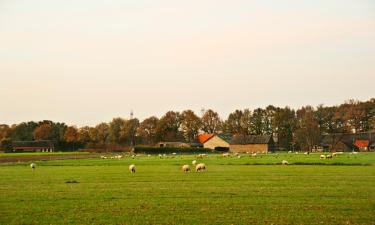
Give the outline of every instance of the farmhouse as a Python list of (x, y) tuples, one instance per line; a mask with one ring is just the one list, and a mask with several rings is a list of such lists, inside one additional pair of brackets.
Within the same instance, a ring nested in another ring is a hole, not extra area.
[(203, 147), (206, 148), (214, 150), (223, 151), (229, 151), (230, 143), (229, 145), (231, 138), (232, 140), (232, 136), (227, 134), (203, 134), (198, 136), (198, 141), (203, 144)]
[(42, 140), (38, 141), (13, 141), (12, 144), (12, 151), (15, 152), (53, 152), (54, 150), (54, 146), (52, 142), (47, 140)]
[(324, 135), (321, 142), (321, 145), (325, 151), (375, 151), (375, 132), (366, 132), (362, 133), (358, 133), (354, 134), (349, 133), (339, 134), (334, 134)]
[(204, 146), (199, 143), (192, 143), (176, 142), (159, 142), (157, 146), (160, 147), (178, 148), (186, 148), (191, 147), (195, 148), (195, 147), (197, 148), (202, 147)]
[(275, 143), (273, 139), (272, 135), (236, 135), (238, 136), (234, 136), (230, 143), (230, 150), (231, 152), (242, 153), (246, 152), (255, 153), (267, 153), (271, 151), (274, 151), (275, 147)]

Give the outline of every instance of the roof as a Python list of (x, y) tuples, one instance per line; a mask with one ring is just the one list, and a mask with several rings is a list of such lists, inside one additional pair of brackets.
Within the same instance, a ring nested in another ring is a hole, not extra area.
[(272, 136), (273, 135), (236, 135), (238, 136), (234, 136), (230, 143), (236, 145), (257, 144), (269, 144), (274, 143)]
[(230, 143), (233, 137), (234, 136), (230, 134), (226, 134), (222, 133), (223, 134), (218, 134), (217, 136), (227, 142)]
[(19, 148), (28, 147), (37, 148), (41, 147), (46, 148), (53, 148), (53, 143), (51, 141), (47, 140), (41, 140), (39, 141), (13, 141), (12, 144), (13, 148)]
[(203, 144), (204, 143), (206, 142), (214, 136), (216, 134), (200, 134), (202, 135), (198, 135), (198, 141)]
[(369, 145), (369, 140), (356, 140), (354, 144), (356, 146), (359, 148), (367, 148)]

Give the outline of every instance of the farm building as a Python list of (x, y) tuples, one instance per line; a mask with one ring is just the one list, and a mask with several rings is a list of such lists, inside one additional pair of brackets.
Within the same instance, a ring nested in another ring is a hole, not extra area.
[(231, 152), (242, 153), (246, 152), (255, 153), (267, 153), (271, 151), (274, 151), (275, 147), (275, 143), (273, 139), (272, 135), (236, 135), (238, 136), (234, 136), (230, 143), (230, 150)]
[(364, 133), (360, 133), (352, 134), (348, 133), (344, 134), (334, 134), (324, 135), (322, 139), (321, 146), (323, 147), (324, 151), (375, 151), (375, 132), (366, 132)]
[(203, 135), (199, 135), (198, 138), (199, 142), (202, 143), (204, 148), (205, 148), (222, 151), (229, 151), (230, 143), (229, 145), (231, 138), (232, 140), (232, 136), (227, 134), (201, 134)]
[(52, 142), (47, 140), (42, 140), (38, 141), (13, 141), (12, 144), (12, 151), (15, 152), (53, 152), (54, 150), (54, 146)]

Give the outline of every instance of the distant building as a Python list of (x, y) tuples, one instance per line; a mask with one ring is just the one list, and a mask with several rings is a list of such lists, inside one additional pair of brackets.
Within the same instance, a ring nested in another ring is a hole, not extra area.
[(230, 143), (230, 152), (241, 153), (247, 152), (252, 153), (267, 153), (275, 150), (275, 143), (273, 138), (272, 135), (236, 135), (238, 136), (234, 136)]
[(52, 142), (47, 140), (42, 140), (38, 141), (13, 141), (12, 144), (12, 151), (15, 152), (53, 152), (54, 150), (54, 146)]
[(232, 139), (232, 135), (224, 134), (203, 134), (198, 136), (198, 139), (201, 144), (203, 144), (203, 147), (206, 148), (214, 150), (223, 151), (229, 151), (230, 145), (230, 140)]
[(321, 142), (321, 145), (324, 151), (375, 151), (375, 132), (365, 132), (363, 133), (358, 133), (354, 134), (350, 133), (332, 134), (324, 135)]

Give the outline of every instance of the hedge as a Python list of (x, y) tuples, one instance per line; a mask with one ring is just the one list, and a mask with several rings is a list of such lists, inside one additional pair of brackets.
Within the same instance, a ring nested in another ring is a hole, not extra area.
[(215, 152), (211, 149), (201, 148), (192, 148), (186, 147), (182, 148), (174, 147), (140, 147), (140, 146), (134, 148), (134, 153), (139, 154), (170, 154), (174, 153), (181, 154), (196, 154), (211, 153)]

